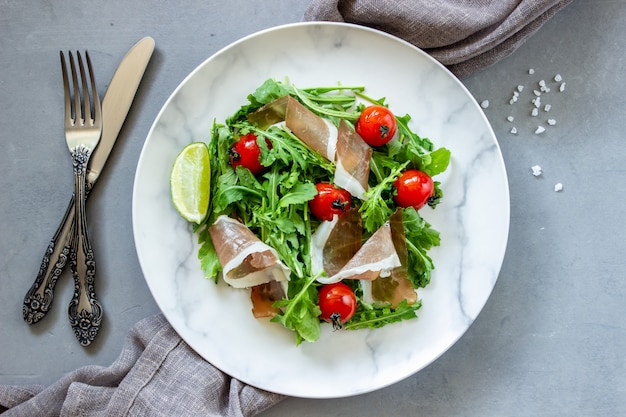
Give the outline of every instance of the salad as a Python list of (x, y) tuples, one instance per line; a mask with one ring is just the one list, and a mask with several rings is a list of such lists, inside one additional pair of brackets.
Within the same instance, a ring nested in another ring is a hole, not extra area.
[(204, 218), (194, 228), (201, 246), (198, 254), (205, 276), (217, 283), (220, 278), (233, 287), (250, 292), (253, 313), (256, 318), (267, 317), (295, 333), (296, 343), (317, 341), (326, 322), (335, 329), (351, 330), (381, 327), (390, 323), (416, 318), (421, 303), (416, 290), (429, 284), (434, 266), (428, 250), (440, 244), (440, 234), (420, 216), (419, 210), (426, 206), (434, 209), (443, 197), (441, 184), (432, 178), (448, 169), (451, 153), (414, 133), (409, 125), (411, 117), (395, 115), (384, 100), (366, 96), (364, 86), (334, 86), (315, 88), (300, 88), (290, 83), (268, 79), (248, 96), (248, 101), (222, 123), (215, 121), (207, 144), (210, 163), (210, 197)]

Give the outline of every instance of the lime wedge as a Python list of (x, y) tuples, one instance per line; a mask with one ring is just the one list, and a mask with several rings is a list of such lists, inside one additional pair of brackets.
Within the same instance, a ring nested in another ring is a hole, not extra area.
[(170, 188), (173, 205), (183, 218), (188, 221), (199, 224), (203, 221), (207, 214), (209, 204), (210, 192), (210, 181), (211, 177), (210, 166), (210, 160), (207, 145), (202, 142), (194, 142), (184, 147), (180, 153), (176, 158), (173, 165), (170, 177)]

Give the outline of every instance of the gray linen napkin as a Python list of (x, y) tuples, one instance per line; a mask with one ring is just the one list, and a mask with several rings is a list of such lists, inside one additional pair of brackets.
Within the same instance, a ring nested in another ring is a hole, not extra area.
[(558, 11), (569, 4), (573, 0), (316, 0), (309, 5), (304, 14), (304, 21), (343, 21), (378, 29), (408, 41), (426, 52), (446, 66), (459, 78), (464, 78), (491, 65), (512, 53)]
[(7, 408), (2, 416), (227, 416), (253, 416), (279, 402), (283, 396), (254, 388), (226, 375), (204, 360), (189, 347), (172, 328), (161, 313), (140, 321), (130, 330), (121, 353), (110, 367), (88, 366), (72, 371), (50, 386), (0, 386), (0, 412)]

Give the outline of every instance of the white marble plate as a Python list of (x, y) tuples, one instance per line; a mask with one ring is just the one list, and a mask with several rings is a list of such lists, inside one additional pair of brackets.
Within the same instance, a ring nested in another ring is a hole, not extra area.
[[(266, 390), (298, 397), (325, 398), (349, 396), (382, 388), (412, 375), (439, 357), (464, 334), (484, 306), (498, 277), (507, 242), (509, 223), (509, 196), (504, 164), (494, 133), (476, 101), (453, 75), (422, 51), (387, 34), (357, 26), (332, 23), (299, 23), (265, 30), (236, 42), (204, 61), (175, 90), (158, 115), (146, 139), (137, 168), (133, 200), (133, 226), (138, 257), (149, 288), (163, 313), (182, 338), (200, 355), (227, 374)], [(198, 242), (189, 225), (178, 216), (170, 201), (169, 184), (170, 167), (179, 151), (190, 142), (208, 140), (214, 118), (220, 122), (246, 102), (246, 96), (269, 77), (289, 80), (301, 87), (341, 84), (364, 85), (372, 98), (387, 97), (388, 104), (397, 114), (412, 114), (414, 131), (451, 150), (453, 157), (449, 171), (436, 179), (442, 180), (445, 198), (437, 209), (424, 208), (421, 213), (441, 232), (442, 245), (431, 252), (436, 268), (430, 285), (418, 293), (424, 302), (417, 319), (387, 326), (382, 329), (332, 332), (326, 325), (318, 343), (295, 346), (293, 334), (277, 324), (252, 318), (247, 291), (237, 291), (204, 278), (197, 257)]]

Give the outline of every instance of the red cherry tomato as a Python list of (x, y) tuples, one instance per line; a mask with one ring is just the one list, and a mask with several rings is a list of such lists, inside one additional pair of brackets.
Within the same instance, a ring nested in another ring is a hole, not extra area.
[(356, 132), (363, 138), (365, 142), (372, 146), (381, 146), (387, 143), (394, 137), (397, 128), (395, 116), (388, 108), (378, 105), (374, 105), (365, 108), (362, 112), (355, 126)]
[(351, 195), (347, 190), (340, 189), (329, 183), (316, 183), (317, 194), (309, 203), (310, 210), (317, 219), (322, 220), (331, 221), (334, 214), (341, 215), (350, 208), (351, 202)]
[[(250, 170), (254, 176), (263, 172), (265, 168), (260, 162), (261, 151), (258, 145), (256, 135), (252, 133), (248, 133), (240, 138), (232, 147), (230, 151), (230, 162), (233, 167), (242, 166)], [(269, 148), (271, 148), (271, 143), (266, 138), (266, 142)]]
[(321, 311), (320, 317), (324, 320), (332, 324), (334, 329), (340, 329), (344, 323), (350, 319), (355, 313), (357, 306), (356, 296), (351, 288), (342, 282), (327, 284), (322, 286), (319, 292), (319, 304)]
[(413, 207), (417, 210), (426, 204), (434, 192), (434, 183), (431, 177), (422, 171), (411, 169), (402, 173), (394, 183), (397, 190), (394, 200), (402, 208)]

